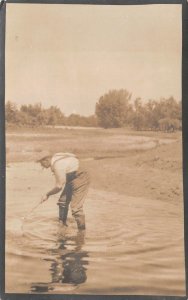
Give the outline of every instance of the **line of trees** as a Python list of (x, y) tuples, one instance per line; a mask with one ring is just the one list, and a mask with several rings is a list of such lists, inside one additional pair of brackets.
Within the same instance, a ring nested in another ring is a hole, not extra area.
[(177, 102), (173, 97), (167, 98), (168, 99), (163, 98), (159, 100), (149, 100), (148, 102), (144, 102), (138, 97), (133, 103), (131, 100), (131, 95), (128, 91), (121, 89), (123, 90), (113, 90), (102, 96), (96, 104), (96, 114), (98, 121), (99, 126), (106, 128), (115, 127), (130, 127), (137, 130), (152, 130), (173, 131), (181, 129), (182, 119), (182, 115), (181, 102)]
[(71, 114), (69, 117), (65, 116), (59, 108), (55, 106), (52, 106), (47, 109), (43, 108), (41, 104), (36, 104), (22, 105), (19, 110), (15, 103), (8, 101), (5, 106), (5, 119), (8, 124), (14, 124), (18, 126), (28, 126), (33, 127), (49, 125), (55, 125), (78, 126), (86, 126), (88, 127), (97, 126), (97, 119), (95, 115), (89, 116), (88, 117), (77, 114)]
[(6, 120), (8, 124), (15, 124), (18, 126), (29, 126), (33, 127), (36, 126), (55, 125), (78, 126), (96, 127), (99, 126), (105, 128), (129, 127), (138, 130), (150, 130), (173, 131), (181, 129), (182, 119), (182, 115), (181, 102), (176, 101), (173, 97), (167, 98), (168, 99), (163, 98), (159, 100), (150, 100), (144, 103), (139, 97), (133, 101), (131, 99), (132, 95), (125, 88), (120, 90), (112, 90), (102, 96), (96, 104), (95, 113), (94, 115), (88, 117), (77, 114), (71, 114), (67, 118), (58, 107), (54, 106), (47, 108), (43, 108), (41, 104), (36, 104), (22, 105), (18, 110), (17, 105), (9, 101), (6, 104), (5, 108)]

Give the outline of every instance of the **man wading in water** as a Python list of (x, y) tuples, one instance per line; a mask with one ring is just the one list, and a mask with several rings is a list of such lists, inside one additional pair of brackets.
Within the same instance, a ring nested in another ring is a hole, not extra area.
[(67, 226), (66, 222), (68, 213), (69, 205), (71, 206), (72, 214), (76, 221), (79, 230), (85, 230), (85, 217), (83, 209), (83, 204), (88, 190), (89, 184), (89, 177), (87, 172), (79, 170), (79, 161), (75, 155), (70, 153), (57, 153), (53, 155), (45, 155), (40, 159), (36, 162), (40, 162), (41, 166), (45, 168), (51, 168), (51, 170), (54, 174), (56, 179), (56, 183), (55, 187), (42, 197), (42, 202), (46, 201), (50, 196), (58, 193), (62, 191), (58, 202), (59, 210), (59, 220), (66, 226)]

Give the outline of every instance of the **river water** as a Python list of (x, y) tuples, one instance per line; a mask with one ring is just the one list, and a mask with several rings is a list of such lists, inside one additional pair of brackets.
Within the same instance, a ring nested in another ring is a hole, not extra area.
[[(69, 227), (62, 228), (57, 219), (58, 213), (57, 196), (53, 196), (29, 215), (28, 213), (40, 200), (41, 196), (52, 187), (52, 176), (49, 170), (41, 170), (39, 165), (31, 163), (14, 163), (7, 167), (6, 234), (6, 292), (13, 293), (91, 294), (151, 295), (185, 295), (184, 248), (183, 223), (183, 202), (177, 204), (141, 198), (135, 198), (99, 190), (90, 189), (85, 204), (86, 221), (87, 229), (85, 233), (77, 232), (76, 225), (70, 213), (68, 220)], [(27, 216), (24, 221), (23, 216)]]

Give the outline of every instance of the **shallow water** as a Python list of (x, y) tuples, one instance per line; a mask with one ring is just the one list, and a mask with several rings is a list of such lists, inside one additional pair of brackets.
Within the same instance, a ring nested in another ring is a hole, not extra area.
[[(164, 295), (185, 295), (183, 224), (183, 203), (169, 203), (156, 200), (130, 197), (102, 191), (90, 189), (85, 204), (85, 208), (87, 229), (85, 233), (77, 232), (76, 225), (70, 213), (67, 228), (63, 228), (58, 222), (57, 217), (58, 213), (57, 196), (52, 197), (29, 215), (28, 212), (40, 201), (40, 197), (52, 186), (52, 176), (49, 170), (42, 171), (39, 165), (31, 163), (14, 163), (7, 170), (6, 232), (6, 292), (23, 293), (103, 294)], [(24, 215), (28, 217), (23, 220)]]

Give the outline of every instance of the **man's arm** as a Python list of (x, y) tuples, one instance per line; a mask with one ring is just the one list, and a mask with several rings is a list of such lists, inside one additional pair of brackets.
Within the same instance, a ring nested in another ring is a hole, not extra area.
[(46, 201), (50, 196), (58, 193), (62, 190), (63, 190), (66, 182), (66, 174), (64, 170), (58, 168), (58, 165), (56, 165), (54, 169), (54, 173), (56, 181), (55, 187), (48, 192), (42, 199), (42, 202)]
[(46, 194), (47, 198), (50, 197), (50, 196), (60, 192), (62, 189), (62, 188), (56, 186), (52, 189)]

